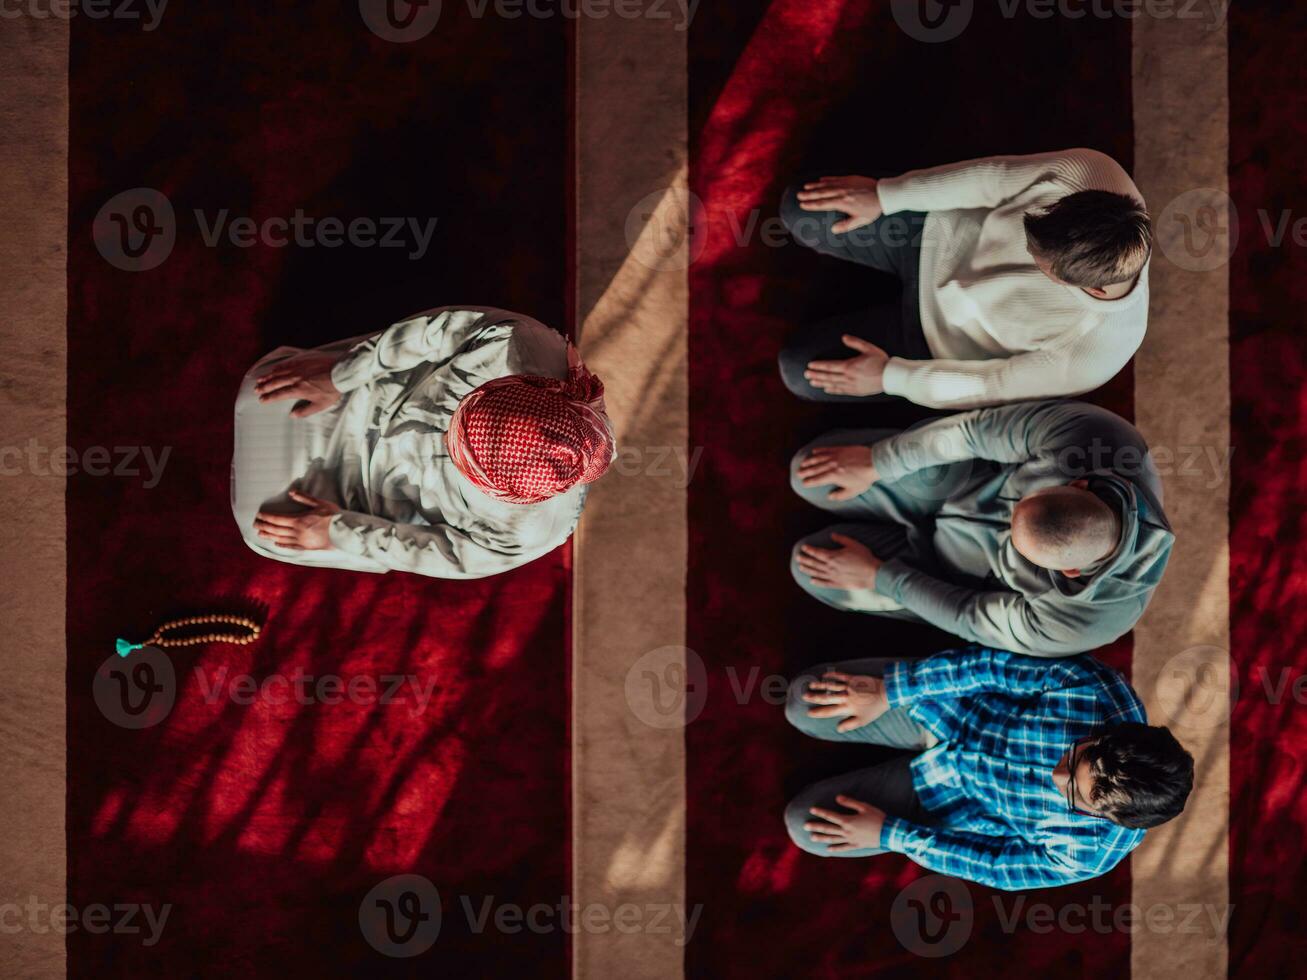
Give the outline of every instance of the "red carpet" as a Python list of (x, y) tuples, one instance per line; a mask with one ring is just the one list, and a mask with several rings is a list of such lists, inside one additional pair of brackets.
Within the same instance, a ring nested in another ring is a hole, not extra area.
[[(68, 937), (69, 977), (428, 976), (433, 962), (459, 976), (568, 975), (568, 935), (474, 933), (459, 901), (555, 905), (569, 891), (567, 556), (564, 549), (510, 575), (468, 583), (299, 569), (258, 558), (242, 544), (228, 507), (231, 407), (240, 377), (259, 355), (283, 343), (310, 345), (375, 329), (406, 313), (455, 301), (519, 307), (561, 328), (566, 267), (561, 249), (538, 247), (566, 235), (566, 22), (472, 18), (452, 3), (424, 45), (387, 44), (366, 30), (356, 3), (220, 5), (172, 0), (164, 30), (147, 34), (128, 21), (73, 18), (69, 297), (69, 442), (75, 447), (172, 447), (161, 482), (74, 476), (68, 488), (68, 902), (173, 905), (158, 946), (79, 931)], [(167, 722), (137, 733), (110, 725), (90, 697), (91, 678), (119, 635), (143, 639), (162, 618), (185, 610), (264, 605), (270, 625), (256, 646), (192, 648), (175, 654), (180, 694)], [(429, 252), (411, 261), (408, 248), (206, 246), (193, 210), (236, 217), (438, 218)], [(363, 943), (358, 906), (373, 884), (399, 871), (425, 874), (441, 891), (445, 918), (435, 954), (425, 960), (384, 960)], [(432, 695), (424, 713), (413, 704), (245, 704), (204, 693), (225, 667), (234, 676), (410, 675)], [(91, 221), (111, 196), (145, 185), (169, 195), (177, 216), (176, 250), (158, 269), (131, 274), (108, 265), (92, 244)]]
[[(1130, 106), (1130, 22), (1005, 19), (980, 9), (963, 37), (947, 44), (919, 44), (904, 38), (885, 4), (778, 1), (702, 7), (691, 32), (692, 189), (702, 198), (706, 219), (704, 257), (691, 268), (691, 445), (707, 447), (691, 492), (689, 647), (704, 658), (710, 679), (707, 707), (688, 729), (689, 809), (688, 902), (704, 909), (687, 957), (687, 977), (905, 977), (921, 975), (993, 976), (1017, 963), (1032, 975), (1121, 975), (1129, 971), (1129, 937), (1119, 933), (1094, 938), (1020, 928), (1008, 936), (986, 888), (970, 887), (977, 915), (970, 941), (956, 956), (927, 963), (900, 945), (888, 927), (891, 901), (921, 871), (902, 857), (867, 863), (823, 861), (792, 848), (780, 820), (787, 797), (818, 777), (869, 763), (867, 753), (837, 751), (802, 739), (785, 724), (781, 709), (743, 686), (775, 674), (788, 674), (837, 653), (926, 655), (950, 641), (931, 630), (835, 613), (805, 597), (789, 578), (787, 562), (792, 539), (824, 522), (789, 494), (785, 468), (791, 452), (820, 430), (848, 423), (905, 422), (912, 407), (838, 412), (801, 405), (784, 392), (774, 364), (781, 338), (795, 325), (874, 300), (871, 274), (788, 246), (772, 248), (757, 230), (737, 249), (738, 236), (774, 217), (778, 195), (794, 174), (811, 168), (836, 173), (898, 170), (973, 156), (1086, 145), (1105, 150), (1130, 167), (1132, 126), (1128, 111), (1114, 117), (1103, 105)], [(1124, 866), (1098, 882), (1028, 896), (1028, 901), (1129, 903), (1129, 869)], [(1096, 399), (1129, 415), (1132, 383), (1127, 372)], [(1054, 112), (1011, 112), (1017, 93), (1037, 93)], [(1125, 668), (1129, 647), (1119, 643), (1107, 658)]]
[[(1234, 6), (1230, 12), (1231, 190), (1242, 230), (1231, 268), (1232, 485), (1231, 490), (1231, 657), (1241, 693), (1234, 706), (1230, 752), (1231, 807), (1230, 888), (1234, 908), (1230, 930), (1230, 975), (1244, 978), (1300, 975), (1307, 947), (1298, 910), (1307, 869), (1307, 804), (1302, 791), (1307, 768), (1307, 719), (1300, 681), (1307, 669), (1307, 558), (1302, 544), (1307, 537), (1301, 490), (1307, 483), (1307, 409), (1302, 380), (1307, 367), (1302, 332), (1302, 309), (1307, 297), (1307, 252), (1293, 241), (1291, 225), (1302, 217), (1298, 200), (1307, 175), (1302, 149), (1307, 139), (1307, 67), (1298, 53), (1307, 25), (1302, 7)], [(1268, 221), (1272, 236), (1287, 212), (1289, 232), (1277, 247), (1263, 225)]]
[[(260, 559), (244, 547), (227, 511), (232, 403), (240, 376), (258, 356), (281, 343), (311, 345), (381, 327), (398, 316), (447, 301), (494, 302), (563, 326), (569, 273), (566, 239), (570, 179), (567, 20), (475, 18), (449, 3), (424, 45), (387, 44), (367, 31), (352, 0), (239, 9), (171, 0), (164, 32), (110, 19), (73, 18), (69, 295), (69, 442), (81, 455), (93, 447), (170, 450), (160, 482), (75, 475), (68, 481), (68, 901), (78, 906), (134, 902), (173, 907), (158, 946), (78, 931), (67, 937), (69, 977), (424, 976), (568, 976), (569, 935), (473, 931), (465, 906), (555, 904), (569, 894), (568, 550), (505, 576), (466, 583), (302, 570)], [(763, 684), (840, 651), (926, 655), (951, 641), (932, 630), (837, 614), (806, 598), (788, 578), (789, 544), (824, 521), (787, 491), (788, 456), (819, 430), (850, 423), (907, 423), (911, 407), (827, 411), (792, 400), (776, 377), (775, 354), (790, 328), (881, 296), (869, 273), (770, 241), (780, 189), (800, 171), (900, 170), (969, 156), (1090, 145), (1132, 162), (1130, 103), (1130, 20), (1005, 17), (981, 3), (963, 36), (947, 44), (914, 43), (893, 22), (888, 4), (853, 0), (742, 0), (699, 6), (690, 33), (692, 186), (705, 205), (704, 255), (691, 269), (691, 446), (705, 448), (690, 494), (689, 646), (708, 664), (708, 706), (688, 730), (688, 904), (703, 907), (686, 958), (687, 977), (844, 977), (1129, 975), (1130, 935), (1005, 929), (994, 892), (970, 885), (976, 915), (970, 941), (950, 959), (926, 962), (903, 947), (888, 927), (894, 895), (923, 873), (908, 861), (824, 862), (793, 849), (780, 822), (784, 801), (813, 778), (867, 763), (868, 754), (822, 747), (791, 732)], [(1307, 71), (1295, 45), (1307, 32), (1303, 11), (1235, 4), (1230, 11), (1231, 187), (1244, 233), (1231, 266), (1232, 345), (1231, 632), (1239, 685), (1231, 743), (1230, 976), (1291, 976), (1306, 952), (1296, 896), (1305, 872), (1307, 721), (1292, 686), (1307, 668), (1307, 570), (1298, 545), (1307, 535), (1297, 491), (1307, 480), (1301, 310), (1307, 298), (1307, 257), (1294, 243), (1269, 244), (1259, 211), (1274, 225), (1307, 180), (1297, 145), (1307, 113)], [(269, 625), (258, 645), (177, 652), (178, 699), (165, 723), (137, 732), (111, 725), (91, 698), (91, 678), (119, 635), (140, 639), (174, 613), (260, 608)], [(403, 248), (206, 245), (195, 210), (214, 218), (437, 218), (429, 249), (416, 260)], [(383, 960), (360, 937), (358, 906), (372, 885), (402, 871), (426, 875), (440, 888), (445, 914), (435, 953), (421, 960)], [(92, 243), (91, 222), (110, 197), (139, 186), (165, 192), (177, 213), (176, 249), (156, 270), (130, 274), (107, 263)], [(249, 704), (205, 693), (223, 679), (292, 677), (411, 676), (431, 703), (365, 704)], [(1092, 883), (1028, 896), (1027, 902), (1128, 904), (1130, 868)], [(1133, 382), (1128, 369), (1094, 399), (1129, 416)], [(1103, 655), (1127, 668), (1128, 640)]]

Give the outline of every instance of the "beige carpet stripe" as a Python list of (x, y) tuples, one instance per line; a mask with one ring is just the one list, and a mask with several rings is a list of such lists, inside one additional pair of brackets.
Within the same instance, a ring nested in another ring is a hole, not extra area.
[[(0, 515), (0, 619), (5, 625), (5, 641), (0, 647), (0, 745), (0, 826), (5, 831), (0, 863), (0, 976), (43, 979), (67, 976), (63, 933), (50, 927), (51, 911), (66, 902), (65, 793), (65, 554), (64, 477), (54, 474), (47, 458), (66, 444), (66, 261), (68, 117), (68, 20), (25, 16), (0, 22), (0, 185), (4, 217), (0, 224)], [(43, 906), (33, 927), (28, 902)]]
[(626, 915), (627, 928), (579, 929), (573, 936), (574, 976), (591, 980), (675, 980), (683, 975), (685, 928), (685, 759), (684, 726), (687, 441), (688, 437), (686, 221), (687, 97), (686, 34), (660, 18), (579, 18), (575, 46), (577, 305), (582, 350), (587, 363), (604, 381), (621, 452), (617, 464), (594, 488), (576, 537), (573, 652), (574, 899), (580, 907), (597, 906), (615, 921)]
[(1152, 265), (1152, 304), (1147, 339), (1135, 362), (1135, 416), (1164, 470), (1166, 508), (1176, 533), (1176, 546), (1164, 580), (1134, 636), (1134, 678), (1154, 723), (1169, 724), (1197, 761), (1196, 789), (1184, 816), (1150, 833), (1133, 859), (1133, 900), (1143, 916), (1156, 909), (1151, 925), (1141, 918), (1132, 939), (1132, 970), (1135, 980), (1206, 980), (1227, 975), (1229, 771), (1229, 632), (1228, 471), (1230, 427), (1228, 232), (1226, 206), (1228, 149), (1227, 34), (1224, 20), (1141, 17), (1134, 24), (1134, 81), (1135, 177), (1154, 214), (1160, 244)]

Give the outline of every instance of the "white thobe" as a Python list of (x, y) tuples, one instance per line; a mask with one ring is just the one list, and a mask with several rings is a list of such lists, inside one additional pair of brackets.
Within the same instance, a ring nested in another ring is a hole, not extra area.
[[(450, 461), (443, 438), (458, 403), (486, 381), (517, 373), (565, 379), (569, 371), (567, 342), (560, 334), (525, 316), (492, 308), (452, 307), (433, 310), (395, 324), (379, 334), (328, 345), (313, 352), (343, 353), (331, 373), (342, 400), (330, 410), (297, 420), (289, 415), (295, 400), (259, 402), (253, 383), (276, 364), (305, 352), (285, 346), (266, 356), (246, 375), (236, 405), (232, 509), (247, 544), (260, 554), (292, 563), (378, 572), (397, 569), (440, 578), (482, 578), (526, 563), (554, 549), (569, 537), (580, 515), (586, 488), (580, 485), (541, 503), (513, 504), (487, 495), (464, 477)], [(292, 514), (303, 509), (286, 495), (291, 487), (344, 508), (330, 521), (330, 549), (300, 551), (282, 548), (257, 535), (252, 522), (260, 509)]]

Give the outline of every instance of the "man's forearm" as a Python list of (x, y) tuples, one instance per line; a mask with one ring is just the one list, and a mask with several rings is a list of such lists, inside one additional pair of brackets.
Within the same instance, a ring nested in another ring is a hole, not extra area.
[(885, 849), (906, 855), (926, 869), (1005, 890), (1061, 885), (1091, 877), (1092, 873), (1062, 865), (1045, 848), (1018, 838), (989, 838), (920, 825), (895, 817), (887, 817), (882, 828), (881, 845)]
[(1025, 696), (1052, 690), (1063, 690), (1097, 682), (1097, 676), (1083, 665), (1080, 658), (1068, 658), (1052, 662), (1004, 650), (976, 647), (953, 651), (946, 651), (923, 660), (904, 660), (896, 662), (885, 672), (884, 685), (885, 696), (891, 707), (907, 707), (917, 702), (966, 698), (986, 693), (996, 693)]
[(1018, 594), (1011, 592), (985, 592), (943, 581), (912, 567), (899, 558), (883, 563), (877, 574), (876, 591), (897, 602), (932, 625), (970, 641), (1021, 653), (1037, 654), (1018, 627), (1024, 601)]
[(912, 360), (895, 357), (888, 361), (884, 373), (884, 391), (930, 408), (961, 410), (982, 408), (1035, 399), (1073, 396), (1092, 390), (1115, 375), (1123, 362), (1075, 359), (1076, 350), (1044, 350), (985, 360)]
[(915, 170), (879, 181), (877, 191), (886, 214), (904, 210), (925, 212), (973, 208), (994, 208), (1042, 180), (1053, 178), (1064, 184), (1068, 192), (1081, 188), (1086, 173), (1095, 173), (1100, 169), (1119, 170), (1112, 161), (1093, 150), (1074, 149), (1029, 155), (999, 156), (975, 159)]
[(967, 413), (947, 417), (916, 426), (877, 442), (871, 447), (873, 464), (880, 480), (894, 481), (929, 467), (975, 458), (975, 454), (969, 427), (969, 417), (976, 413)]

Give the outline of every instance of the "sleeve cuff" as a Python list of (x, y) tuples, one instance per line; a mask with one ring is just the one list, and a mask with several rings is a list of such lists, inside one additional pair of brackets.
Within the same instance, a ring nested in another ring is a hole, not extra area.
[[(348, 512), (341, 512), (333, 516), (328, 525), (329, 540), (333, 548), (343, 552), (355, 555), (365, 554), (363, 529), (376, 526), (377, 519), (366, 515)], [(352, 522), (346, 520), (347, 515), (352, 518)]]
[(882, 382), (883, 389), (886, 394), (903, 397), (906, 393), (911, 377), (912, 371), (907, 360), (892, 356), (888, 361), (884, 370)]
[(898, 661), (892, 665), (883, 678), (884, 686), (887, 702), (891, 708), (903, 707), (909, 704), (912, 698), (910, 664), (905, 661)]
[(902, 478), (905, 474), (895, 462), (895, 454), (891, 451), (889, 443), (895, 437), (891, 436), (874, 443), (871, 447), (872, 461), (877, 473), (878, 481), (894, 481)]
[(362, 386), (367, 380), (363, 371), (362, 356), (349, 353), (345, 353), (332, 368), (330, 373), (333, 385), (342, 393), (350, 391)]
[(909, 854), (918, 828), (915, 824), (898, 817), (886, 815), (881, 832), (881, 845), (884, 849), (900, 853)]
[(903, 200), (905, 177), (901, 176), (882, 178), (877, 181), (877, 194), (884, 214), (893, 214), (905, 210), (910, 210)]
[(902, 604), (901, 590), (907, 576), (911, 570), (905, 563), (898, 559), (890, 559), (882, 564), (876, 575), (876, 592)]

